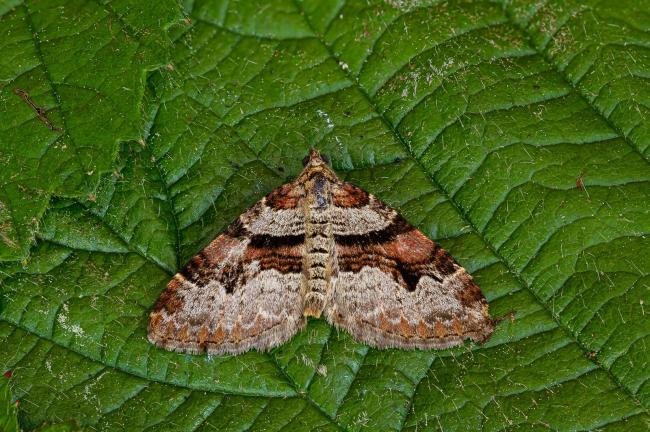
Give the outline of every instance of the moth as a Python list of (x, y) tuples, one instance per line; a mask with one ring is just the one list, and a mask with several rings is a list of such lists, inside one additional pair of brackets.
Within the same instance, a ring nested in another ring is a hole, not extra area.
[(197, 255), (169, 282), (150, 314), (148, 337), (151, 342), (165, 349), (188, 353), (237, 354), (253, 349), (264, 351), (284, 343), (305, 326), (308, 317), (324, 317), (332, 325), (348, 332), (357, 340), (378, 348), (426, 349), (451, 347), (469, 338), (482, 344), (491, 334), (495, 325), (488, 312), (488, 305), (480, 289), (469, 274), (441, 247), (412, 226), (393, 209), (362, 189), (340, 180), (320, 153), (313, 148), (303, 162), (305, 167), (296, 180), (274, 190), (251, 207)]

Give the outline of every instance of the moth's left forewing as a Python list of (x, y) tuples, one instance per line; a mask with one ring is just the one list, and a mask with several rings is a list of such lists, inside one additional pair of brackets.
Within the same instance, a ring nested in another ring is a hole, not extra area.
[(299, 210), (304, 191), (299, 184), (287, 184), (277, 189), (247, 210), (222, 234), (215, 239), (189, 262), (168, 284), (150, 314), (148, 337), (151, 342), (168, 350), (192, 353), (236, 354), (252, 349), (265, 351), (286, 341), (304, 326), (302, 291), (303, 227), (302, 214)]
[(332, 218), (335, 234), (338, 271), (326, 313), (328, 320), (335, 325), (348, 331), (362, 341), (378, 347), (421, 348), (443, 348), (456, 345), (468, 338), (483, 343), (493, 331), (493, 323), (489, 316), (487, 303), (481, 291), (468, 273), (441, 247), (412, 226), (394, 210), (373, 196), (354, 186), (343, 183), (333, 186), (333, 214), (340, 213), (339, 218)]

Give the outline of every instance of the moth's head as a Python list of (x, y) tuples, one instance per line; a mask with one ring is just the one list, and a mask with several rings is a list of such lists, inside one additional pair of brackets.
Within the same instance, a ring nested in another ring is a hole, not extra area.
[(309, 166), (320, 166), (322, 165), (329, 166), (330, 162), (329, 158), (325, 155), (321, 155), (321, 154), (316, 148), (312, 148), (309, 153), (303, 160), (303, 165), (306, 169)]
[(304, 168), (298, 180), (303, 181), (310, 178), (318, 173), (322, 174), (327, 178), (331, 180), (337, 179), (336, 175), (329, 165), (330, 162), (328, 156), (322, 155), (317, 149), (311, 149), (308, 155), (303, 160)]

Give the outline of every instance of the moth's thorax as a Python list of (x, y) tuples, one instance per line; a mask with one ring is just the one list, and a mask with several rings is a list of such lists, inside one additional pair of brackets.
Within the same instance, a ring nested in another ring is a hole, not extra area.
[(305, 302), (304, 315), (318, 317), (320, 316), (326, 304), (327, 294), (331, 288), (332, 276), (334, 276), (334, 255), (335, 246), (330, 217), (332, 203), (331, 192), (331, 181), (322, 173), (317, 173), (305, 182), (306, 196), (303, 206), (305, 229), (305, 253), (303, 263), (303, 268), (305, 283)]

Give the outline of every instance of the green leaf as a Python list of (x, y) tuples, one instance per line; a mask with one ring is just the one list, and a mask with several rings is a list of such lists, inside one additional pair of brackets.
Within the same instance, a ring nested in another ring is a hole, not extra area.
[(650, 114), (650, 90), (647, 84), (647, 73), (650, 63), (647, 47), (649, 41), (647, 12), (649, 4), (647, 0), (641, 1), (604, 2), (593, 5), (587, 3), (554, 1), (543, 4), (514, 0), (508, 6), (506, 10), (513, 22), (522, 29), (531, 44), (559, 73), (606, 123), (643, 155), (646, 159), (650, 158), (650, 125), (648, 121)]
[(0, 430), (4, 432), (17, 432), (20, 430), (18, 424), (16, 403), (12, 396), (9, 383), (9, 378), (11, 377), (11, 373), (5, 373), (4, 377), (0, 377)]
[(80, 427), (77, 423), (73, 421), (67, 421), (69, 422), (57, 423), (53, 424), (45, 423), (36, 429), (34, 430), (37, 432), (80, 432), (84, 429)]
[[(602, 430), (646, 430), (650, 425), (649, 321), (645, 315), (650, 288), (650, 191), (647, 62), (649, 20), (641, 3), (556, 2), (266, 1), (188, 1), (186, 24), (172, 29), (171, 63), (149, 75), (128, 134), (121, 121), (103, 128), (125, 142), (106, 159), (103, 146), (85, 158), (44, 153), (76, 193), (33, 170), (29, 182), (54, 183), (43, 198), (17, 192), (28, 177), (16, 177), (16, 191), (2, 192), (25, 201), (18, 209), (38, 208), (43, 215), (27, 260), (2, 264), (2, 311), (0, 315), (0, 366), (15, 371), (15, 397), (20, 398), (20, 425), (30, 431), (45, 422), (73, 421), (96, 430)], [(311, 145), (328, 154), (340, 175), (379, 196), (452, 253), (474, 276), (488, 298), (492, 316), (503, 317), (489, 343), (439, 351), (371, 350), (318, 319), (286, 344), (269, 352), (217, 357), (184, 355), (160, 350), (146, 341), (147, 313), (173, 272), (265, 193), (296, 176)], [(104, 162), (91, 201), (80, 195), (84, 164)], [(145, 19), (156, 13), (141, 5), (129, 15)], [(76, 94), (64, 106), (83, 106), (84, 94)], [(27, 110), (36, 131), (51, 133)], [(15, 217), (7, 205), (0, 213), (0, 222)], [(38, 6), (28, 3), (13, 10), (22, 13)], [(105, 10), (91, 2), (78, 10)], [(82, 47), (81, 36), (67, 37)]]
[[(100, 175), (113, 167), (119, 140), (141, 138), (143, 129), (142, 100), (148, 72), (167, 62), (170, 42), (165, 30), (180, 17), (180, 12), (172, 0), (160, 1), (153, 10), (127, 1), (101, 2), (48, 0), (44, 1), (9, 2), (0, 5), (0, 49), (4, 52), (0, 64), (0, 162), (4, 172), (0, 182), (0, 260), (20, 260), (26, 255), (51, 195), (82, 197), (91, 197)], [(42, 109), (45, 114), (36, 114), (36, 108)]]

